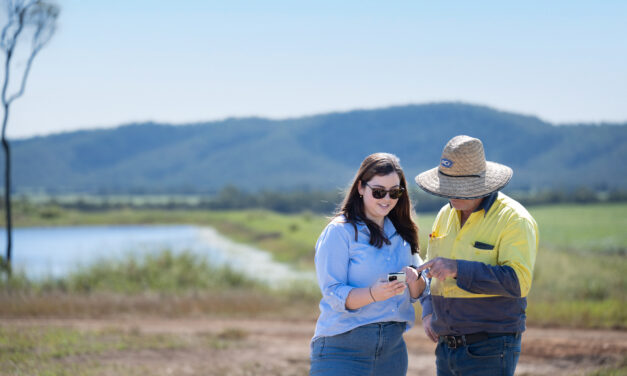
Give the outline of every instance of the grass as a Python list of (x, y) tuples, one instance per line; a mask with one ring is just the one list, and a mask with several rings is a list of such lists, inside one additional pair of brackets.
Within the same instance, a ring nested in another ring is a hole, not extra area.
[(627, 242), (627, 203), (615, 204), (580, 205), (564, 205), (533, 207), (529, 210), (538, 223), (540, 234), (540, 246), (534, 272), (534, 278), (527, 311), (530, 324), (581, 327), (614, 328), (627, 329), (627, 260), (626, 256)]
[[(627, 328), (627, 289), (625, 247), (627, 243), (627, 203), (610, 205), (602, 204), (580, 206), (564, 205), (533, 207), (529, 210), (537, 220), (540, 231), (540, 245), (528, 307), (528, 320), (530, 324), (611, 328)], [(305, 268), (313, 267), (313, 248), (319, 234), (330, 218), (306, 213), (295, 215), (284, 215), (260, 210), (220, 211), (121, 210), (93, 213), (86, 213), (50, 207), (31, 207), (28, 213), (17, 211), (16, 218), (17, 225), (57, 226), (62, 225), (162, 223), (185, 223), (214, 226), (223, 234), (238, 241), (254, 245), (273, 253), (276, 259)], [(181, 259), (177, 264), (178, 272), (168, 276), (159, 276), (159, 266), (138, 272), (143, 277), (135, 280), (121, 276), (127, 267), (127, 273), (137, 267), (137, 262), (125, 265), (91, 269), (57, 284), (57, 290), (86, 294), (91, 291), (103, 293), (134, 292), (141, 291), (146, 283), (153, 285), (153, 291), (171, 291), (177, 286), (198, 286), (203, 299), (214, 302), (222, 297), (205, 295), (210, 283), (201, 277), (204, 266), (194, 269), (195, 261)], [(435, 213), (421, 213), (416, 217), (420, 229), (421, 253), (426, 252), (426, 242)], [(312, 307), (311, 301), (315, 301), (320, 294), (309, 287), (301, 287), (308, 303), (302, 303), (307, 307)], [(284, 296), (303, 296), (298, 288), (295, 292), (286, 292)], [(153, 260), (158, 265), (168, 264), (168, 260)], [(149, 298), (144, 297), (141, 304), (151, 305)], [(194, 309), (205, 310), (204, 303)], [(260, 309), (264, 311), (263, 304), (258, 302)]]
[(219, 231), (237, 241), (254, 245), (265, 250), (271, 250), (276, 260), (291, 263), (300, 266), (311, 267), (313, 263), (315, 240), (329, 220), (323, 216), (306, 213), (295, 215), (288, 215), (265, 211), (233, 211), (231, 212), (211, 212), (207, 217), (207, 222)]
[[(283, 319), (314, 319), (319, 293), (311, 286), (292, 286), (284, 290), (272, 290), (262, 284), (245, 278), (227, 268), (215, 268), (200, 256), (187, 253), (175, 254), (165, 251), (158, 254), (112, 262), (102, 262), (80, 269), (61, 279), (32, 281), (18, 274), (12, 280), (0, 282), (0, 315), (7, 324), (12, 319), (47, 318), (56, 317), (66, 319), (105, 318), (194, 317), (279, 317)], [(170, 374), (154, 369), (170, 360), (138, 362), (137, 358), (152, 359), (168, 356), (179, 351), (212, 354), (244, 344), (249, 335), (245, 330), (227, 327), (216, 333), (199, 331), (189, 334), (168, 333), (164, 334), (141, 333), (138, 329), (77, 330), (73, 328), (25, 325), (0, 325), (0, 375), (31, 375), (70, 376)]]
[(626, 255), (627, 245), (627, 203), (615, 203), (612, 204), (543, 206), (530, 208), (531, 213), (538, 223), (540, 230), (540, 238), (543, 245), (567, 249), (575, 249), (587, 252), (612, 252)]
[(257, 286), (253, 281), (227, 267), (215, 267), (209, 264), (206, 259), (194, 254), (185, 252), (176, 255), (168, 251), (155, 254), (147, 254), (141, 259), (134, 257), (118, 261), (108, 261), (104, 260), (71, 274), (68, 278), (43, 282), (43, 288), (60, 289), (71, 292), (86, 293), (90, 292), (137, 293), (149, 291), (164, 293), (176, 293), (190, 291), (205, 290), (224, 287), (231, 288), (251, 288)]
[(123, 260), (102, 260), (85, 267), (79, 268), (63, 278), (47, 278), (40, 280), (29, 280), (23, 273), (15, 274), (11, 280), (0, 280), (0, 285), (15, 291), (85, 293), (98, 292), (132, 294), (144, 292), (173, 293), (180, 293), (190, 291), (201, 291), (218, 288), (260, 288), (260, 285), (225, 266), (217, 267), (210, 264), (204, 257), (188, 252), (175, 254), (166, 250), (159, 253), (143, 255), (141, 259), (131, 255)]
[(272, 289), (259, 282), (251, 280), (227, 267), (214, 267), (203, 257), (185, 252), (178, 254), (165, 251), (154, 255), (147, 254), (140, 259), (130, 257), (125, 260), (110, 262), (103, 261), (77, 270), (60, 279), (30, 280), (22, 274), (14, 275), (11, 280), (0, 279), (0, 317), (101, 317), (131, 314), (156, 315), (169, 317), (196, 315), (227, 315), (252, 316), (301, 315), (305, 312), (311, 312), (321, 295), (313, 284), (294, 284), (282, 289)]
[(196, 333), (192, 335), (142, 333), (138, 330), (103, 329), (99, 330), (80, 330), (64, 327), (30, 327), (0, 326), (0, 374), (5, 375), (48, 375), (52, 376), (79, 375), (87, 376), (109, 374), (138, 375), (151, 374), (134, 361), (125, 365), (124, 359), (132, 359), (136, 356), (152, 352), (159, 354), (169, 350), (178, 350), (215, 351), (237, 346), (247, 338), (248, 334), (240, 329), (226, 329), (219, 333)]
[(587, 376), (623, 376), (627, 375), (627, 357), (623, 357), (619, 364), (615, 365), (616, 366), (605, 367), (587, 374)]

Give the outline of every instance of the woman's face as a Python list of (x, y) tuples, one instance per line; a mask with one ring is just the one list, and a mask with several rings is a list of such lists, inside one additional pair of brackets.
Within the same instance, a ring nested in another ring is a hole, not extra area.
[(365, 214), (367, 218), (383, 227), (384, 217), (394, 208), (398, 201), (398, 199), (391, 199), (389, 192), (383, 198), (379, 199), (374, 198), (372, 194), (372, 188), (381, 188), (388, 190), (400, 187), (400, 179), (397, 173), (393, 172), (389, 174), (382, 176), (375, 175), (370, 181), (368, 181), (366, 186), (358, 185), (359, 194), (363, 196), (363, 201), (365, 210)]

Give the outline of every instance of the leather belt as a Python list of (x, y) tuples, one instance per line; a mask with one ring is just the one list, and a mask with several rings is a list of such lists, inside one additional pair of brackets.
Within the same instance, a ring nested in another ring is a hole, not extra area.
[(467, 345), (469, 345), (492, 338), (496, 337), (505, 336), (515, 336), (518, 334), (515, 332), (501, 333), (490, 333), (481, 332), (456, 336), (452, 335), (439, 336), (448, 347), (453, 349)]

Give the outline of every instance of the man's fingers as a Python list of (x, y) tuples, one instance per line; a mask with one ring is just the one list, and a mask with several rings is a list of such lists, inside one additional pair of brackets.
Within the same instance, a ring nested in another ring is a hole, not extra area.
[(433, 331), (434, 330), (430, 328), (430, 330), (432, 337), (435, 343), (436, 341), (437, 343), (438, 337), (438, 335)]
[(424, 333), (425, 331), (426, 336), (432, 340), (433, 340), (432, 336), (428, 330), (429, 329), (424, 328)]
[[(437, 277), (438, 271), (439, 273), (439, 269), (438, 265), (432, 266), (434, 265), (431, 265), (426, 273), (429, 278)], [(431, 260), (434, 261), (436, 260)]]
[(419, 268), (415, 269), (419, 272), (431, 267), (431, 265), (435, 262), (435, 258), (434, 260), (431, 260), (417, 267)]
[(428, 336), (434, 341), (432, 342), (437, 342), (438, 339), (435, 333), (429, 328), (428, 331)]
[(425, 327), (424, 330), (424, 331), (428, 338), (431, 338), (429, 339), (433, 340), (433, 335), (429, 329), (430, 328)]
[(423, 318), (423, 327), (424, 331), (428, 338), (435, 342), (437, 342), (437, 336), (433, 330), (432, 331), (431, 322), (431, 315), (428, 315)]

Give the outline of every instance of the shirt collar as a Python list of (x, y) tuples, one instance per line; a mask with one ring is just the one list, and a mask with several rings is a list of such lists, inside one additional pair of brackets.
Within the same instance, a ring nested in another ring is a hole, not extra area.
[(498, 191), (496, 191), (483, 198), (482, 202), (480, 204), (474, 212), (477, 212), (481, 210), (484, 210), (484, 216), (488, 214), (487, 213), (494, 203), (498, 195)]
[[(383, 231), (385, 235), (388, 239), (392, 239), (391, 238), (397, 231), (394, 225), (390, 219), (386, 216), (384, 219)], [(355, 223), (357, 223), (359, 230), (360, 231), (365, 233), (370, 234), (369, 230), (366, 224), (361, 220), (359, 220)]]
[(389, 240), (396, 232), (396, 230), (394, 225), (390, 219), (386, 216), (384, 219), (384, 224), (383, 229), (386, 236)]

